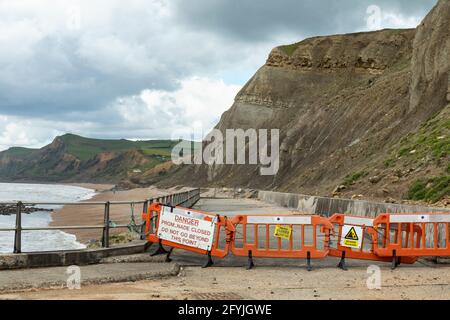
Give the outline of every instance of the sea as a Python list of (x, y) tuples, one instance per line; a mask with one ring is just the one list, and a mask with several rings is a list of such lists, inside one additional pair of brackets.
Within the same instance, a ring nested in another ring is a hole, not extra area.
[[(0, 202), (14, 202), (18, 201), (27, 202), (77, 202), (90, 199), (96, 194), (94, 190), (74, 186), (62, 185), (40, 184), (4, 183), (0, 183)], [(60, 250), (67, 250), (82, 249), (86, 246), (76, 241), (76, 236), (60, 231), (53, 230), (49, 231), (23, 231), (22, 236), (22, 252), (30, 252)], [(22, 214), (22, 224), (24, 228), (29, 227), (44, 227), (49, 226), (52, 221), (51, 212), (40, 211), (29, 214)], [(14, 232), (8, 232), (0, 231), (0, 253), (9, 253), (13, 252), (14, 242)], [(6, 216), (0, 215), (0, 229), (5, 228), (14, 228), (16, 215)], [(44, 209), (52, 209), (56, 210), (61, 208), (61, 206), (38, 206)]]

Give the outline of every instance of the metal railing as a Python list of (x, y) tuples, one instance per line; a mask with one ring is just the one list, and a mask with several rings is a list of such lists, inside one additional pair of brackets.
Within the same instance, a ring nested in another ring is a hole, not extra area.
[[(200, 189), (193, 189), (188, 191), (161, 196), (140, 201), (118, 201), (96, 202), (35, 202), (31, 203), (25, 202), (0, 202), (0, 205), (15, 206), (16, 210), (15, 228), (0, 228), (0, 232), (15, 232), (14, 241), (14, 253), (18, 254), (22, 252), (22, 232), (27, 231), (69, 230), (103, 230), (102, 237), (102, 248), (109, 248), (110, 233), (110, 229), (129, 228), (130, 224), (111, 224), (110, 213), (112, 205), (143, 205), (143, 212), (147, 212), (149, 205), (154, 202), (162, 203), (167, 205), (176, 206), (192, 207), (200, 198)], [(22, 222), (22, 208), (29, 206), (98, 206), (104, 206), (103, 215), (103, 225), (58, 226), (36, 227), (23, 227)]]

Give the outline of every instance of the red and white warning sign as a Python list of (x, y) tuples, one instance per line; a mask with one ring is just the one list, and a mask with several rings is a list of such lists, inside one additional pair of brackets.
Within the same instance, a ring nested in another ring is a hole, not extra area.
[[(158, 236), (160, 239), (203, 250), (210, 251), (213, 243), (216, 223), (216, 217), (207, 216), (197, 212), (193, 212), (184, 209), (165, 207), (165, 205), (162, 209), (159, 220), (158, 232)], [(205, 220), (206, 216), (208, 220)]]

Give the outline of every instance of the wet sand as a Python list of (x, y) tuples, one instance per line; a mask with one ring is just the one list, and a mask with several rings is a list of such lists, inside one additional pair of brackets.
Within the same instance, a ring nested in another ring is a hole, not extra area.
[[(75, 226), (98, 225), (103, 225), (104, 209), (104, 205), (96, 205), (70, 206), (64, 206), (61, 210), (53, 212), (51, 226)], [(138, 201), (168, 194), (176, 191), (175, 189), (169, 190), (162, 190), (154, 187), (134, 189), (125, 191), (110, 191), (112, 185), (77, 184), (77, 186), (93, 189), (99, 192), (92, 198), (84, 202), (94, 202), (98, 201), (102, 202), (111, 201)], [(111, 205), (110, 212), (110, 220), (117, 224), (129, 224), (131, 217), (131, 205)], [(94, 230), (70, 230), (65, 232), (75, 235), (80, 243), (86, 243), (91, 240), (100, 240), (102, 235), (102, 229)], [(140, 204), (135, 206), (134, 211), (136, 222), (140, 224), (143, 205)], [(126, 232), (128, 229), (111, 229), (111, 235)]]

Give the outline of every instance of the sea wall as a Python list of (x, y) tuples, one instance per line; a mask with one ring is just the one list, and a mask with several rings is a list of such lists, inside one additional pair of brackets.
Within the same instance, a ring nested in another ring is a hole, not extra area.
[(436, 208), (432, 207), (396, 204), (374, 202), (359, 200), (344, 199), (310, 196), (299, 194), (272, 192), (270, 191), (258, 191), (258, 199), (265, 202), (311, 214), (317, 214), (325, 216), (330, 216), (336, 213), (352, 214), (357, 216), (374, 217), (381, 213), (402, 213), (425, 212), (450, 212), (450, 209)]

